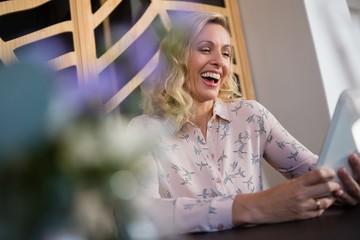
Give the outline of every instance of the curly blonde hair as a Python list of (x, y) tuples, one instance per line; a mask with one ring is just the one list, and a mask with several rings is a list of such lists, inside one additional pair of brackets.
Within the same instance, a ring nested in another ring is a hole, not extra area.
[[(221, 25), (229, 32), (229, 27), (225, 16), (217, 13), (212, 13), (196, 12), (187, 15), (175, 25), (171, 29), (162, 41), (160, 45), (160, 52), (158, 65), (154, 71), (145, 82), (141, 86), (143, 99), (141, 103), (144, 113), (154, 117), (161, 117), (169, 119), (179, 130), (184, 123), (190, 119), (193, 113), (193, 100), (187, 88), (186, 82), (188, 78), (189, 67), (188, 62), (189, 54), (191, 46), (195, 38), (208, 23), (213, 23)], [(231, 66), (230, 72), (221, 87), (217, 97), (225, 101), (231, 101), (242, 98), (236, 79)], [(230, 61), (234, 60), (231, 57)]]

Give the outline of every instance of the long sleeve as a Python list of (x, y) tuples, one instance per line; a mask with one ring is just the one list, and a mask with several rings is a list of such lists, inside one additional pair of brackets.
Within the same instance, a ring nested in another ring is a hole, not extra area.
[[(151, 219), (156, 228), (157, 232), (161, 235), (174, 234), (174, 233), (207, 232), (223, 230), (232, 228), (232, 207), (233, 199), (231, 195), (227, 195), (214, 193), (214, 197), (203, 199), (199, 197), (194, 197), (182, 196), (182, 189), (176, 189), (176, 183), (172, 187), (174, 192), (178, 191), (178, 194), (173, 196), (161, 186), (161, 182), (163, 183), (166, 178), (165, 167), (171, 165), (162, 164), (154, 150), (159, 146), (153, 143), (158, 140), (164, 132), (163, 125), (157, 121), (150, 119), (137, 118), (130, 122), (127, 130), (152, 140), (151, 145), (155, 148), (141, 158), (137, 173), (139, 181), (139, 190), (138, 196), (135, 202), (140, 210)], [(177, 170), (185, 172), (185, 168)]]
[(278, 121), (270, 112), (267, 112), (267, 120), (266, 124), (270, 125), (266, 128), (271, 129), (268, 135), (266, 141), (264, 153), (264, 157), (272, 166), (286, 177), (288, 178), (292, 178), (300, 176), (312, 170), (315, 166), (318, 160), (318, 156), (314, 154), (303, 145), (290, 134)]
[(149, 171), (147, 174), (146, 184), (142, 184), (142, 190), (145, 194), (146, 199), (151, 199), (147, 213), (152, 220), (160, 234), (163, 235), (177, 233), (201, 232), (205, 231), (207, 232), (223, 230), (232, 228), (232, 215), (231, 211), (233, 201), (232, 196), (219, 196), (214, 198), (204, 199), (187, 197), (165, 198), (160, 196), (159, 191), (159, 184), (157, 174), (157, 168), (154, 160), (148, 158), (146, 169), (153, 172), (151, 179), (149, 177)]

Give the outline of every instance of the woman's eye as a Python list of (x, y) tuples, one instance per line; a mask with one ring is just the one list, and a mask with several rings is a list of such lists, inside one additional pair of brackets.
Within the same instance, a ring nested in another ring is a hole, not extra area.
[(208, 47), (204, 48), (201, 48), (200, 51), (204, 53), (209, 53), (210, 52), (210, 48), (206, 48)]
[(226, 51), (222, 53), (224, 54), (223, 55), (228, 58), (231, 57), (231, 53)]

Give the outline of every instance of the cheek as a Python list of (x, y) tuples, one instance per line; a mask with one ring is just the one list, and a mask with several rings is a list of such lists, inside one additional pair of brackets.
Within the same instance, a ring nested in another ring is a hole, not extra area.
[(223, 68), (223, 73), (224, 73), (226, 77), (224, 78), (228, 78), (230, 74), (231, 69), (231, 65), (230, 64), (228, 65), (227, 66)]
[(230, 80), (231, 77), (230, 74), (231, 67), (229, 66), (227, 66), (224, 70), (223, 68), (223, 72), (225, 73), (224, 79), (223, 77), (221, 84), (220, 83), (221, 87), (225, 82)]
[(197, 74), (199, 70), (199, 66), (198, 62), (194, 56), (193, 57), (189, 59), (188, 64), (188, 78), (191, 78), (193, 80), (192, 78), (196, 77)]
[(232, 62), (233, 61), (229, 60), (228, 61), (225, 65), (225, 69), (227, 73), (228, 75), (232, 67)]
[(221, 83), (220, 84), (220, 88), (227, 82), (229, 81), (229, 77), (228, 76), (224, 78), (223, 78)]
[(195, 90), (195, 88), (197, 80), (197, 75), (195, 71), (191, 69), (189, 69), (188, 76), (187, 76), (185, 84), (188, 90), (193, 91)]
[(197, 72), (192, 69), (190, 69), (188, 73), (187, 79), (186, 81), (188, 85), (193, 86), (197, 79), (196, 78), (197, 74), (195, 73)]

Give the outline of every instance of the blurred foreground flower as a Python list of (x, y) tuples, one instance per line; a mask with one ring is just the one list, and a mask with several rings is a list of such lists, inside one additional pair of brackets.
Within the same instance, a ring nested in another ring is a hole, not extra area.
[[(141, 168), (140, 158), (149, 145), (150, 136), (125, 133), (127, 121), (119, 116), (104, 114), (100, 104), (98, 88), (92, 87), (74, 91), (56, 91), (55, 76), (44, 67), (31, 64), (18, 64), (0, 69), (0, 228), (0, 239), (116, 239), (117, 233), (119, 239), (129, 239), (141, 237), (141, 231), (145, 231), (146, 237), (155, 237), (156, 233), (145, 217), (140, 214), (133, 202), (138, 194), (138, 172)], [(114, 202), (119, 212), (118, 230), (116, 229), (114, 215)]]

